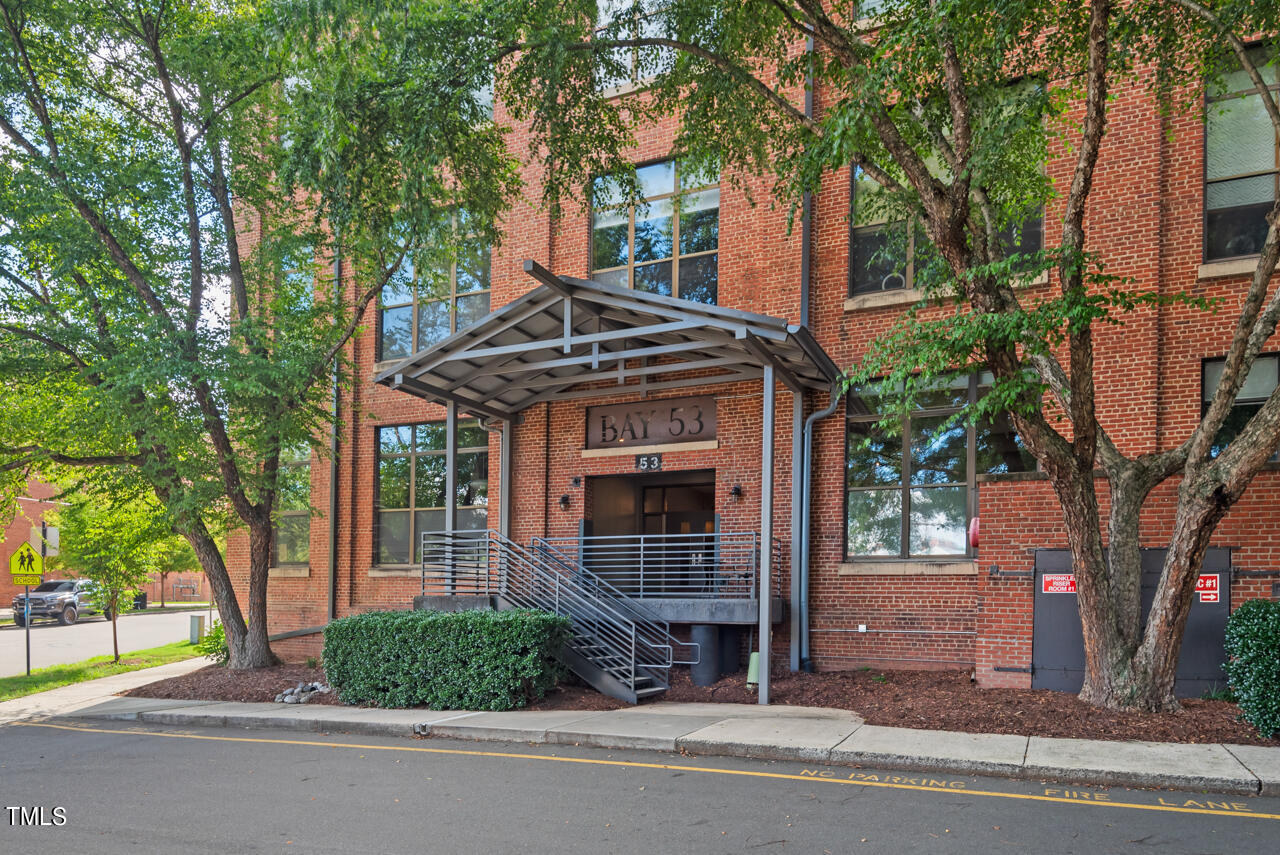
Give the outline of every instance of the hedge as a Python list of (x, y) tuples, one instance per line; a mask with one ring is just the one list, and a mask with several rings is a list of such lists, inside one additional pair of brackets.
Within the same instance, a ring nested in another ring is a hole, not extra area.
[(1228, 659), (1225, 666), (1229, 682), (1245, 719), (1255, 726), (1263, 736), (1280, 735), (1280, 601), (1253, 599), (1246, 602), (1233, 612), (1227, 622), (1225, 646)]
[(423, 706), (435, 709), (504, 710), (520, 708), (543, 696), (558, 680), (562, 671), (556, 656), (569, 634), (569, 620), (551, 614), (529, 610), (495, 611), (479, 610), (447, 613), (421, 610), (365, 613), (334, 620), (324, 631), (323, 661), (326, 677), (343, 702), (400, 708)]

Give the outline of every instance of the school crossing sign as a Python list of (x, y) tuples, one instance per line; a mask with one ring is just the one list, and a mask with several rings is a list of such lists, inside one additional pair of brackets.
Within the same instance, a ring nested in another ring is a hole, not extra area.
[(10, 556), (9, 567), (14, 585), (31, 586), (40, 584), (43, 571), (43, 557), (28, 543), (24, 543)]

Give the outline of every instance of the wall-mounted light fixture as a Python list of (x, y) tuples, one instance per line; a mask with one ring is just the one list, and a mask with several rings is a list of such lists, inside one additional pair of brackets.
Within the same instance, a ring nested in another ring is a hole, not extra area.
[(569, 510), (571, 500), (569, 494), (562, 494), (559, 499), (559, 505), (562, 510)]
[(735, 484), (730, 488), (729, 494), (732, 499), (736, 501), (741, 500), (744, 494), (744, 490), (740, 484)]

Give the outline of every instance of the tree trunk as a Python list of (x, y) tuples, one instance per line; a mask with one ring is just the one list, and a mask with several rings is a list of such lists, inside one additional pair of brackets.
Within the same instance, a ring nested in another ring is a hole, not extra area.
[(1148, 690), (1142, 708), (1152, 710), (1175, 710), (1179, 708), (1175, 693), (1176, 672), (1185, 628), (1195, 594), (1195, 588), (1212, 533), (1233, 502), (1229, 498), (1219, 497), (1216, 491), (1207, 496), (1198, 495), (1193, 485), (1184, 482), (1173, 533), (1170, 538), (1160, 580), (1148, 618), (1143, 642), (1137, 656), (1137, 664), (1141, 666)]
[(120, 659), (117, 630), (117, 625), (119, 605), (119, 593), (112, 598), (110, 606), (111, 614), (112, 634), (113, 644), (114, 662), (118, 663)]
[(236, 669), (267, 667), (280, 662), (270, 648), (267, 629), (267, 585), (273, 529), (269, 516), (264, 520), (249, 525), (249, 549), (250, 557), (248, 603), (248, 619), (245, 637), (238, 656), (233, 649), (229, 667)]
[(1080, 696), (1087, 703), (1109, 707), (1122, 706), (1118, 692), (1132, 655), (1133, 643), (1127, 645), (1120, 630), (1123, 620), (1117, 610), (1110, 578), (1115, 568), (1109, 567), (1103, 550), (1098, 502), (1093, 473), (1075, 468), (1052, 480), (1064, 514), (1067, 537), (1074, 567), (1085, 658), (1085, 677)]
[[(1154, 480), (1137, 471), (1121, 473), (1112, 482), (1110, 531), (1110, 546), (1102, 580), (1101, 600), (1095, 602), (1084, 590), (1093, 587), (1089, 573), (1076, 575), (1086, 652), (1086, 680), (1079, 697), (1086, 702), (1111, 709), (1158, 712), (1179, 710), (1175, 685), (1181, 642), (1194, 594), (1195, 585), (1212, 533), (1231, 504), (1230, 499), (1198, 494), (1194, 489), (1184, 488), (1157, 591), (1141, 635), (1141, 551), (1139, 547), (1139, 523), (1142, 507)], [(1085, 563), (1073, 546), (1073, 558), (1079, 567)]]
[(166, 604), (165, 601), (165, 584), (167, 573), (162, 572), (159, 579), (160, 585), (159, 597), (160, 603), (160, 608), (164, 609)]
[(231, 661), (235, 661), (239, 651), (242, 659), (245, 647), (246, 627), (240, 607), (220, 550), (201, 519), (186, 519), (177, 528), (190, 544), (209, 583), (212, 597), (217, 607), (231, 656)]

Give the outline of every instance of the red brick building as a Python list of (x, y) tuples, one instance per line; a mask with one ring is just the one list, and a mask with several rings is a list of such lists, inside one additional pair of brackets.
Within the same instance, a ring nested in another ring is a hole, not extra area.
[[(651, 202), (647, 211), (606, 207), (553, 222), (538, 208), (539, 164), (525, 165), (528, 196), (509, 213), (501, 247), (479, 249), (440, 276), (446, 294), (406, 271), (349, 351), (359, 379), (341, 401), (337, 455), (295, 471), (310, 480), (312, 509), (288, 509), (268, 589), (272, 634), (287, 659), (316, 653), (326, 620), (362, 610), (407, 608), (423, 592), (455, 593), (456, 577), (422, 573), (422, 534), (439, 530), (493, 529), (526, 548), (540, 538), (671, 624), (736, 661), (736, 638), (756, 650), (760, 607), (768, 605), (774, 666), (973, 668), (983, 686), (1025, 686), (1060, 667), (1043, 639), (1033, 644), (1040, 606), (1066, 541), (1056, 500), (1005, 426), (941, 429), (947, 408), (982, 390), (981, 373), (965, 388), (939, 391), (936, 408), (907, 415), (903, 436), (915, 453), (869, 437), (872, 401), (844, 398), (831, 414), (828, 367), (849, 367), (920, 293), (912, 288), (910, 260), (877, 257), (877, 226), (854, 214), (856, 180), (848, 169), (827, 175), (808, 222), (788, 232), (785, 206), (770, 207), (767, 179), (684, 176), (669, 158), (675, 126), (666, 123), (643, 132), (633, 153)], [(1259, 217), (1275, 197), (1278, 159), (1271, 129), (1234, 114), (1228, 119), (1162, 115), (1144, 88), (1116, 93), (1087, 220), (1089, 247), (1140, 288), (1222, 298), (1216, 314), (1175, 305), (1137, 311), (1124, 326), (1096, 330), (1101, 419), (1125, 452), (1168, 448), (1186, 437), (1200, 417), (1205, 379), (1223, 353), (1259, 245)], [(1213, 538), (1222, 605), (1277, 595), (1280, 581), (1280, 470), (1267, 470)], [(1142, 532), (1147, 545), (1158, 550), (1168, 533), (1177, 484), (1170, 482), (1153, 498)], [(735, 621), (718, 620), (714, 603), (766, 563), (775, 596), (726, 594)], [(1263, 357), (1240, 400), (1241, 415), (1277, 383), (1277, 357)], [(1052, 204), (1016, 238), (1030, 244), (1055, 240), (1059, 211)], [(1046, 167), (1059, 188), (1068, 183), (1074, 160), (1060, 149)], [(762, 431), (766, 374), (777, 382), (773, 430)], [(244, 584), (245, 543), (232, 536), (229, 563)], [(804, 483), (803, 427), (813, 414), (811, 477)], [(807, 599), (801, 589), (805, 507), (809, 519)], [(1251, 148), (1230, 144), (1246, 125), (1260, 142)], [(764, 529), (765, 484), (772, 487), (772, 532)], [(697, 407), (704, 408), (700, 427), (673, 424)], [(1057, 287), (1051, 278), (1026, 285), (1027, 293)], [(772, 436), (773, 468), (765, 472), (765, 436)], [(667, 434), (644, 435), (645, 415)]]

